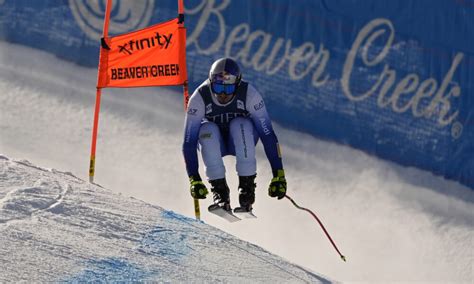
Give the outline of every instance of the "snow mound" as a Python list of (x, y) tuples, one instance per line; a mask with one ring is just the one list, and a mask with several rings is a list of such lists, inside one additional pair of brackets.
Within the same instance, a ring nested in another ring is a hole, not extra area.
[(288, 282), (326, 283), (330, 280), (284, 260), (254, 245), (236, 238), (209, 225), (133, 198), (126, 197), (80, 179), (69, 173), (38, 167), (26, 161), (16, 161), (0, 154), (0, 254), (0, 282), (35, 281), (42, 282), (61, 281), (72, 282), (95, 281), (142, 281), (157, 280), (165, 282), (236, 282), (240, 283), (269, 282), (277, 283)]

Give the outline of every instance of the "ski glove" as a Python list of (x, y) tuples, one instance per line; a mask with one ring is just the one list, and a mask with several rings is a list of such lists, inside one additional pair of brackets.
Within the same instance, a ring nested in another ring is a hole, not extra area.
[(196, 199), (205, 199), (208, 193), (208, 191), (206, 187), (199, 176), (191, 176), (189, 177), (190, 183), (190, 192), (192, 197)]
[(271, 181), (269, 188), (269, 196), (272, 197), (277, 197), (278, 199), (282, 199), (286, 194), (287, 185), (285, 177), (285, 174), (283, 169), (274, 172), (274, 176), (272, 180)]

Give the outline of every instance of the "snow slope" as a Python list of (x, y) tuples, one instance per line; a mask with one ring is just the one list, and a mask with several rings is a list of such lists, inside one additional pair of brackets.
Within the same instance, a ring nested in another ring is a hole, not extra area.
[[(286, 200), (278, 201), (267, 196), (266, 187), (271, 177), (269, 166), (259, 145), (258, 152), (257, 200), (255, 206), (258, 219), (236, 224), (229, 224), (203, 211), (202, 217), (205, 222), (281, 256), (295, 263), (332, 278), (344, 281), (385, 282), (389, 281), (462, 282), (471, 283), (473, 279), (473, 262), (474, 192), (459, 184), (416, 169), (401, 167), (347, 147), (324, 141), (275, 125), (282, 148), (289, 186), (289, 194), (302, 206), (314, 209), (349, 262), (342, 262), (316, 223), (307, 213), (297, 210)], [(72, 172), (83, 180), (87, 180), (91, 131), (95, 94), (96, 70), (82, 67), (62, 61), (47, 53), (9, 43), (0, 43), (0, 151), (11, 158), (28, 159), (36, 164)], [(181, 90), (151, 88), (103, 90), (96, 168), (96, 182), (115, 191), (193, 218), (193, 209), (181, 152), (183, 117)], [(233, 189), (237, 184), (233, 162), (230, 157), (226, 161), (229, 183)], [(204, 208), (211, 203), (209, 198), (200, 204)], [(237, 201), (235, 189), (230, 197)]]
[(316, 282), (329, 283), (327, 279), (303, 269), (267, 252), (261, 248), (243, 241), (203, 223), (129, 197), (125, 197), (84, 181), (69, 173), (38, 167), (27, 161), (15, 161), (0, 155), (0, 244), (0, 262), (2, 266), (0, 282), (35, 281), (39, 282), (64, 281), (70, 282), (97, 281), (137, 281), (158, 280), (164, 282), (198, 283), (221, 282), (245, 283), (256, 282), (297, 282), (301, 283)]

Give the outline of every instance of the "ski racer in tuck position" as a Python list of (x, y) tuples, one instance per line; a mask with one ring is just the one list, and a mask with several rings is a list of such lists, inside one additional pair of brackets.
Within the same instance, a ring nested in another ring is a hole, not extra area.
[(209, 78), (196, 89), (190, 98), (185, 121), (183, 152), (190, 183), (190, 191), (193, 198), (200, 199), (206, 199), (208, 191), (199, 174), (197, 150), (200, 149), (213, 195), (214, 203), (209, 208), (216, 205), (225, 210), (231, 212), (229, 193), (229, 188), (226, 181), (223, 157), (227, 155), (234, 155), (236, 159), (236, 170), (239, 176), (239, 206), (235, 211), (251, 212), (255, 197), (256, 160), (255, 153), (255, 147), (259, 139), (262, 141), (266, 155), (271, 165), (273, 176), (268, 189), (268, 194), (279, 199), (285, 197), (287, 185), (277, 138), (275, 134), (263, 100), (259, 92), (249, 82), (243, 81), (239, 66), (234, 60), (227, 58), (221, 58), (214, 62), (210, 69)]

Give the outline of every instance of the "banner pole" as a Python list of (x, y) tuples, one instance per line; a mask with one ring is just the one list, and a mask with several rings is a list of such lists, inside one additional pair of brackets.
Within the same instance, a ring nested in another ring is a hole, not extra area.
[[(188, 81), (186, 80), (183, 85), (184, 104), (184, 107), (185, 111), (186, 111), (189, 99), (188, 88)], [(199, 200), (195, 198), (194, 199), (194, 208), (195, 216), (197, 220), (200, 220), (200, 207)]]
[[(100, 109), (101, 93), (101, 88), (97, 87), (96, 94), (95, 108), (94, 115), (93, 130), (92, 135), (91, 152), (89, 168), (89, 182), (92, 183), (94, 182), (95, 168), (96, 146), (97, 140), (98, 126)], [(110, 11), (112, 3), (112, 0), (107, 0), (104, 18), (103, 32), (103, 36), (102, 40), (103, 42), (108, 35), (108, 31), (110, 18)], [(98, 71), (98, 78), (100, 74)]]
[(96, 94), (95, 109), (94, 115), (93, 130), (92, 136), (91, 153), (90, 159), (89, 174), (89, 182), (92, 183), (94, 182), (95, 166), (96, 145), (97, 139), (98, 125), (100, 108), (101, 94), (101, 88), (97, 88)]
[(178, 0), (178, 13), (179, 17), (183, 17), (183, 19), (179, 21), (180, 23), (184, 23), (184, 4), (183, 0)]
[[(178, 22), (180, 26), (184, 28), (184, 4), (183, 0), (178, 0)], [(183, 85), (183, 92), (184, 106), (184, 110), (186, 111), (189, 99), (188, 86), (188, 81), (186, 77), (186, 80)], [(194, 201), (194, 208), (195, 216), (197, 220), (200, 220), (200, 207), (199, 200), (195, 198), (194, 197), (193, 203)]]

